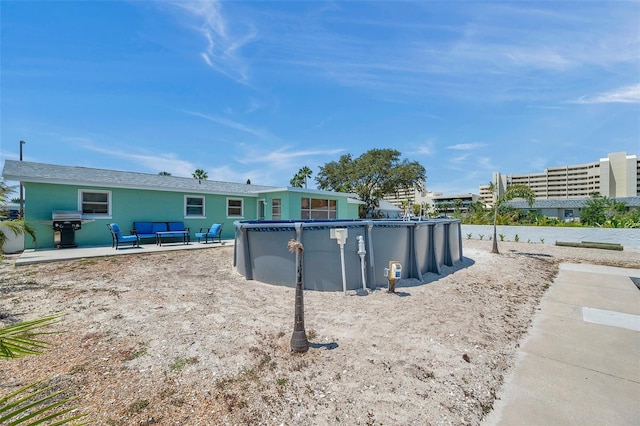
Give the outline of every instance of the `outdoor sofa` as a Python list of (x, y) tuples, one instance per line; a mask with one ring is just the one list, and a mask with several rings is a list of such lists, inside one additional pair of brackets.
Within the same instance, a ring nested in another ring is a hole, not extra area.
[(133, 223), (133, 228), (131, 233), (136, 235), (141, 239), (155, 239), (157, 245), (162, 245), (163, 239), (170, 238), (182, 238), (182, 242), (187, 245), (190, 241), (190, 229), (185, 227), (183, 222), (158, 222), (138, 221)]

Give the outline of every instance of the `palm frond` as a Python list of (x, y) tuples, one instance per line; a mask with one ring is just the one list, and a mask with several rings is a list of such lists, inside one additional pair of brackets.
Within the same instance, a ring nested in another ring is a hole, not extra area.
[[(26, 425), (39, 425), (47, 423), (51, 426), (69, 424), (86, 416), (86, 414), (72, 414), (68, 416), (75, 408), (65, 408), (60, 410), (59, 407), (73, 400), (75, 398), (58, 398), (62, 393), (62, 391), (49, 392), (53, 390), (52, 386), (39, 387), (43, 381), (39, 381), (25, 386), (4, 397), (0, 398), (0, 424), (9, 426)], [(85, 422), (75, 424), (77, 425), (86, 424)], [(56, 420), (53, 424), (50, 422)]]
[(17, 323), (0, 329), (0, 358), (15, 358), (27, 355), (40, 353), (50, 345), (48, 343), (37, 339), (34, 337), (51, 334), (52, 332), (39, 330), (57, 323), (62, 315), (55, 315), (39, 319)]

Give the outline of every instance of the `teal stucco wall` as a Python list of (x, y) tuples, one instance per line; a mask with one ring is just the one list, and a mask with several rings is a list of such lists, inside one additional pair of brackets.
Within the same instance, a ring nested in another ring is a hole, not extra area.
[[(111, 237), (106, 224), (116, 222), (125, 233), (132, 229), (134, 221), (181, 221), (190, 228), (192, 241), (195, 238), (194, 234), (202, 228), (208, 228), (214, 223), (223, 223), (222, 239), (231, 239), (235, 237), (234, 220), (255, 219), (256, 196), (233, 196), (202, 194), (187, 194), (179, 192), (171, 192), (115, 188), (108, 189), (111, 193), (111, 216), (102, 218), (86, 218), (81, 230), (76, 231), (75, 236), (77, 246), (100, 245), (111, 245)], [(106, 189), (88, 186), (73, 186), (33, 183), (25, 183), (25, 197), (29, 206), (25, 209), (25, 219), (36, 228), (37, 241), (34, 245), (29, 238), (25, 239), (25, 248), (54, 248), (54, 233), (51, 223), (52, 210), (79, 210), (79, 189), (102, 191)], [(184, 216), (185, 195), (205, 196), (205, 216), (196, 218)], [(244, 215), (240, 217), (226, 217), (227, 198), (239, 198), (243, 200), (244, 207), (243, 211)]]
[[(110, 188), (87, 186), (36, 183), (25, 182), (25, 219), (36, 229), (37, 241), (34, 245), (30, 238), (25, 238), (25, 248), (54, 248), (54, 233), (51, 222), (53, 210), (81, 210), (80, 201), (80, 190), (110, 191), (111, 197), (111, 217), (93, 217), (83, 216), (82, 228), (75, 233), (76, 245), (81, 246), (92, 246), (111, 245), (111, 237), (106, 225), (115, 221), (126, 234), (133, 228), (133, 221), (181, 221), (190, 228), (191, 239), (195, 241), (195, 233), (202, 228), (209, 228), (214, 222), (223, 224), (222, 239), (232, 239), (236, 236), (233, 222), (239, 220), (256, 220), (258, 216), (258, 200), (265, 200), (265, 219), (272, 219), (272, 198), (280, 198), (282, 206), (281, 220), (296, 220), (301, 218), (301, 197), (332, 199), (337, 200), (337, 219), (353, 219), (358, 217), (356, 204), (348, 203), (346, 197), (294, 191), (282, 191), (251, 195), (234, 195), (204, 194), (133, 189)], [(185, 217), (185, 195), (191, 195), (205, 198), (205, 217)], [(243, 199), (243, 216), (227, 217), (227, 198)]]

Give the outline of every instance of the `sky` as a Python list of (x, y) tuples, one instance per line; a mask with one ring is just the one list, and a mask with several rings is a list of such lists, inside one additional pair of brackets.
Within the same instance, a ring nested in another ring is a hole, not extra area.
[(394, 148), (407, 160), (420, 162), (426, 169), (426, 189), (447, 194), (478, 193), (478, 186), (490, 182), (493, 172), (511, 174), (543, 172), (546, 167), (590, 163), (618, 150), (640, 156), (640, 1), (544, 1), (540, 2), (436, 1), (221, 1), (0, 1), (0, 162), (19, 159), (20, 140), (24, 140), (23, 159), (27, 161), (190, 177), (197, 168), (205, 170), (210, 180), (284, 186), (303, 165), (312, 169), (311, 189), (320, 167), (349, 153), (355, 158), (372, 148)]

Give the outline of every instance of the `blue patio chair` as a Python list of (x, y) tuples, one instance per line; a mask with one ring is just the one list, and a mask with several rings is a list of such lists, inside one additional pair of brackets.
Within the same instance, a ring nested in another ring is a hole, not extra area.
[(217, 223), (212, 225), (209, 229), (205, 228), (201, 228), (199, 232), (195, 234), (195, 235), (199, 243), (201, 239), (205, 239), (205, 244), (208, 243), (208, 239), (211, 239), (213, 243), (217, 239), (220, 244), (221, 242), (221, 238), (222, 224)]
[(106, 224), (111, 233), (112, 239), (112, 245), (117, 251), (119, 243), (132, 243), (132, 247), (140, 247), (140, 239), (138, 235), (123, 235), (117, 223)]

